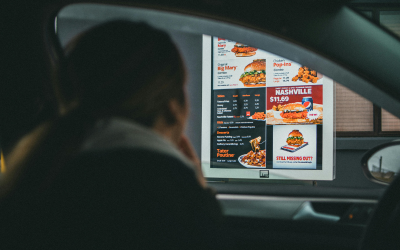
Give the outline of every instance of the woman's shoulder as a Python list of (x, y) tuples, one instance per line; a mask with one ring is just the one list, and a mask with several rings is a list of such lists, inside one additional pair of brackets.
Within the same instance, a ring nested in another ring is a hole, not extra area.
[(135, 148), (117, 147), (112, 149), (80, 152), (71, 159), (69, 165), (79, 169), (76, 171), (82, 171), (83, 169), (87, 169), (91, 171), (99, 171), (99, 170), (123, 172), (133, 174), (136, 176), (144, 175), (165, 176), (169, 173), (178, 172), (188, 175), (194, 175), (194, 171), (183, 161), (179, 158), (173, 155), (158, 151), (144, 148)]
[[(56, 184), (61, 189), (65, 188), (61, 185), (73, 183), (72, 187), (79, 193), (84, 190), (92, 195), (96, 195), (99, 190), (107, 190), (106, 195), (122, 196), (131, 194), (141, 199), (147, 200), (149, 195), (156, 199), (167, 197), (172, 200), (177, 196), (182, 197), (197, 196), (206, 199), (216, 199), (205, 191), (198, 182), (194, 171), (178, 158), (161, 152), (153, 151), (147, 149), (131, 148), (115, 148), (107, 150), (102, 150), (87, 152), (83, 152), (71, 158), (58, 175)], [(96, 186), (89, 188), (87, 183), (94, 183)]]
[[(153, 216), (163, 215), (165, 211), (169, 211), (171, 218), (185, 218), (193, 222), (205, 224), (214, 223), (220, 219), (221, 210), (213, 192), (200, 186), (193, 170), (189, 168), (180, 160), (170, 155), (145, 149), (117, 148), (105, 151), (85, 152), (72, 159), (69, 165), (72, 169), (64, 177), (71, 180), (75, 174), (82, 180), (75, 180), (74, 187), (81, 187), (78, 191), (85, 190), (85, 195), (95, 198), (100, 191), (103, 198), (127, 205), (129, 203), (140, 211), (152, 211)], [(89, 189), (91, 183), (97, 184)], [(139, 208), (133, 204), (140, 204)]]
[(112, 118), (98, 121), (95, 127), (88, 135), (84, 141), (79, 154), (87, 157), (91, 155), (99, 155), (103, 154), (110, 155), (116, 155), (120, 154), (123, 159), (127, 160), (135, 154), (136, 158), (140, 157), (140, 162), (138, 159), (130, 161), (131, 164), (150, 164), (162, 160), (161, 165), (168, 165), (171, 163), (177, 165), (176, 160), (191, 169), (194, 169), (193, 164), (179, 151), (175, 145), (165, 138), (151, 129), (150, 129), (132, 121), (120, 118)]

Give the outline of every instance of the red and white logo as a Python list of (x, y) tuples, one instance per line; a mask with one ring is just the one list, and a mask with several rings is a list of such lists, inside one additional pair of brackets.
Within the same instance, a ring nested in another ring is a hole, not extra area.
[(305, 102), (304, 102), (303, 106), (307, 109), (311, 107), (311, 102), (307, 101)]

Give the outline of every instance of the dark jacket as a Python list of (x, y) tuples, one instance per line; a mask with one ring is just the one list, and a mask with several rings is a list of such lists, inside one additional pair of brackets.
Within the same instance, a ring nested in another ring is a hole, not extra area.
[[(62, 168), (58, 168), (48, 174), (51, 181), (43, 195), (21, 199), (11, 199), (11, 206), (3, 204), (2, 211), (10, 215), (1, 217), (6, 226), (8, 233), (2, 234), (10, 236), (4, 242), (14, 247), (69, 249), (73, 248), (116, 249), (126, 248), (137, 249), (203, 249), (215, 246), (221, 217), (221, 210), (213, 192), (209, 189), (202, 188), (198, 183), (195, 172), (183, 159), (166, 151), (144, 147), (132, 146), (122, 143), (111, 143), (111, 147), (103, 147), (98, 143), (104, 133), (100, 130), (89, 136), (81, 151), (64, 163)], [(96, 142), (91, 147), (89, 141)]]

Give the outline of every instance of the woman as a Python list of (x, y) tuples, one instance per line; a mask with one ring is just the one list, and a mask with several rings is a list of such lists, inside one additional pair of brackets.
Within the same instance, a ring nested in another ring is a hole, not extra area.
[[(141, 249), (173, 247), (178, 248), (201, 248), (213, 246), (213, 241), (220, 215), (220, 209), (213, 193), (207, 188), (201, 172), (200, 163), (189, 142), (183, 133), (188, 113), (188, 106), (185, 92), (185, 70), (180, 54), (168, 35), (147, 25), (121, 21), (114, 21), (96, 27), (78, 36), (67, 46), (65, 60), (61, 65), (60, 76), (64, 115), (51, 125), (38, 151), (28, 165), (37, 164), (36, 168), (25, 166), (17, 179), (11, 200), (20, 205), (20, 200), (29, 200), (29, 218), (34, 221), (26, 228), (31, 239), (29, 246), (36, 245), (50, 247), (133, 247)], [(14, 217), (21, 218), (23, 211)], [(18, 226), (12, 230), (20, 230)]]

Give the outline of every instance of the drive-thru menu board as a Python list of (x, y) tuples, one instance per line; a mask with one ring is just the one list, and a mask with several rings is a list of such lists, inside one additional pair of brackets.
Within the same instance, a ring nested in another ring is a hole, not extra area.
[[(283, 178), (308, 179), (300, 170), (311, 170), (318, 171), (323, 170), (323, 157), (327, 155), (332, 159), (333, 145), (325, 149), (327, 153), (323, 154), (324, 138), (332, 142), (333, 134), (333, 111), (333, 81), (306, 65), (302, 65), (256, 48), (218, 37), (211, 37), (211, 57), (211, 82), (202, 82), (211, 86), (208, 93), (211, 97), (203, 107), (211, 109), (210, 125), (209, 134), (209, 138), (202, 143), (208, 143), (209, 147), (202, 147), (209, 150), (209, 154), (202, 154), (202, 160), (207, 160), (210, 164), (203, 168), (209, 177), (223, 177), (242, 178), (233, 170), (247, 169), (251, 170), (260, 169), (259, 174), (244, 178), (273, 178), (273, 173)], [(324, 105), (329, 105), (328, 123), (329, 140), (324, 132)], [(332, 165), (324, 167), (331, 169), (332, 174), (324, 175), (321, 179), (330, 179), (334, 177)], [(319, 179), (314, 172), (309, 179)], [(329, 99), (329, 103), (323, 103), (325, 98)]]

